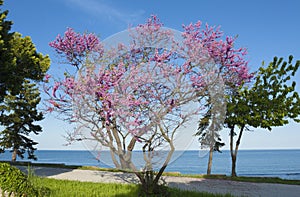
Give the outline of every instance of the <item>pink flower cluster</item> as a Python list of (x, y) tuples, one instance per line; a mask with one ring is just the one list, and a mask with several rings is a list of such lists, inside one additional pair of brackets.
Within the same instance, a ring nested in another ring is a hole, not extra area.
[(63, 55), (67, 60), (70, 64), (77, 67), (89, 53), (94, 52), (101, 54), (103, 53), (103, 47), (99, 39), (96, 35), (91, 33), (90, 34), (86, 34), (80, 35), (82, 34), (77, 33), (71, 28), (67, 28), (66, 32), (65, 32), (63, 37), (62, 38), (59, 34), (55, 40), (49, 43), (49, 45), (55, 49), (57, 53)]
[(207, 60), (211, 57), (215, 63), (219, 65), (219, 72), (222, 73), (223, 78), (226, 83), (229, 84), (239, 85), (243, 82), (247, 82), (254, 76), (249, 73), (247, 64), (249, 64), (245, 58), (247, 51), (245, 48), (241, 48), (235, 49), (234, 46), (235, 39), (231, 37), (226, 37), (226, 39), (222, 41), (223, 32), (220, 31), (220, 28), (211, 27), (206, 24), (204, 29), (201, 28), (202, 24), (199, 20), (197, 23), (188, 25), (189, 26), (183, 26), (184, 30), (185, 30), (183, 34), (185, 44), (188, 50), (188, 54), (191, 58), (192, 62), (199, 61), (200, 53), (205, 57), (203, 58)]
[(142, 24), (138, 25), (138, 28), (142, 28), (142, 29), (150, 31), (148, 30), (151, 30), (158, 31), (163, 25), (160, 21), (160, 20), (156, 15), (152, 15), (147, 21), (145, 24)]

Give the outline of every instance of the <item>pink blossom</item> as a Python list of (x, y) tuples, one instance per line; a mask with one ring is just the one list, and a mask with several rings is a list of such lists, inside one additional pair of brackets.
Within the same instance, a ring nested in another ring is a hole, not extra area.
[(81, 35), (75, 32), (74, 32), (72, 28), (67, 28), (67, 30), (62, 38), (59, 34), (55, 40), (49, 43), (49, 45), (55, 49), (57, 53), (61, 55), (66, 58), (69, 63), (74, 66), (78, 67), (79, 65), (87, 55), (88, 53), (92, 52), (96, 52), (101, 56), (103, 52), (103, 47), (99, 40), (99, 39), (96, 35), (92, 34), (85, 34)]
[(60, 82), (55, 82), (54, 86), (52, 90), (52, 96), (55, 97), (56, 97), (56, 93), (61, 84)]
[(192, 24), (192, 23), (187, 26), (183, 26), (185, 31), (183, 32), (184, 42), (187, 48), (187, 52), (192, 62), (196, 62), (199, 57), (199, 50), (202, 54), (205, 50), (214, 61), (216, 63), (220, 65), (221, 71), (223, 74), (224, 79), (226, 83), (235, 83), (239, 84), (243, 81), (249, 81), (253, 76), (247, 72), (249, 71), (242, 68), (247, 66), (248, 62), (244, 59), (247, 52), (246, 48), (239, 48), (235, 49), (234, 46), (235, 39), (231, 37), (226, 37), (225, 40), (220, 40), (224, 33), (220, 31), (220, 28), (211, 27), (206, 24), (204, 29), (201, 28), (201, 23), (199, 20), (196, 24)]

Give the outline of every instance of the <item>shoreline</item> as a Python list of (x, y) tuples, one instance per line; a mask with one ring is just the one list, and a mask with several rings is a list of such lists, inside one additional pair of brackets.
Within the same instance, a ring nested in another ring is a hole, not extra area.
[[(300, 150), (292, 149), (294, 150), (254, 150), (241, 150), (239, 154), (239, 160), (237, 170), (237, 174), (240, 176), (253, 177), (261, 176), (262, 177), (279, 177), (283, 179), (294, 180), (300, 180), (300, 172), (298, 166), (300, 159)], [(31, 161), (33, 163), (41, 164), (46, 163), (61, 164), (77, 166), (95, 166), (107, 168), (114, 168), (114, 164), (112, 163), (110, 155), (105, 151), (101, 151), (101, 156), (87, 150), (36, 150), (36, 156), (38, 157), (38, 161)], [(207, 170), (207, 161), (208, 157), (205, 151), (193, 150), (183, 152), (181, 151), (176, 151), (167, 167), (165, 171), (174, 172), (179, 172), (182, 174), (205, 174)], [(231, 163), (230, 154), (226, 149), (221, 153), (216, 153), (214, 156), (214, 164), (212, 173), (217, 174), (225, 174), (229, 176), (231, 172), (230, 163)], [(139, 155), (138, 151), (134, 151), (138, 153), (134, 155), (133, 159), (137, 166), (138, 170), (142, 164)], [(11, 160), (11, 154), (7, 150), (4, 154), (0, 154), (0, 160), (4, 160), (8, 161)], [(18, 161), (30, 161), (27, 159), (22, 160), (18, 158)], [(285, 167), (289, 162), (289, 168)], [(159, 157), (164, 157), (164, 154)]]

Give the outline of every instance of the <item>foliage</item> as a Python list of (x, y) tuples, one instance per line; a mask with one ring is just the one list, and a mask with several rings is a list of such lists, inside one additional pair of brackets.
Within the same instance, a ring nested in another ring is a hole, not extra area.
[[(0, 13), (0, 103), (6, 94), (9, 89), (13, 94), (17, 94), (23, 83), (24, 79), (29, 79), (39, 81), (43, 79), (45, 73), (48, 69), (50, 64), (50, 60), (48, 56), (44, 56), (40, 53), (37, 52), (35, 47), (31, 40), (29, 36), (21, 37), (21, 34), (17, 32), (10, 32), (12, 24), (12, 22), (5, 19), (9, 11), (3, 11), (3, 13), (1, 8)], [(3, 6), (3, 1), (1, 1), (0, 6)]]
[[(27, 148), (30, 160), (35, 158), (33, 154), (35, 142), (28, 138), (30, 132), (36, 134), (41, 131), (41, 127), (33, 124), (34, 121), (38, 121), (42, 119), (42, 114), (37, 112), (36, 108), (40, 100), (38, 89), (34, 87), (33, 82), (37, 82), (42, 80), (50, 65), (50, 60), (48, 56), (44, 56), (40, 53), (38, 53), (29, 36), (23, 37), (17, 32), (10, 32), (12, 24), (12, 22), (6, 20), (7, 13), (9, 12), (0, 10), (0, 125), (4, 127), (4, 130), (0, 132), (0, 147), (2, 152), (8, 148), (13, 148), (14, 150), (13, 160), (15, 160), (15, 155), (17, 154), (22, 157)], [(0, 1), (0, 6), (3, 6), (3, 1)]]
[(0, 131), (0, 152), (3, 152), (7, 149), (12, 149), (13, 155), (12, 161), (15, 161), (17, 155), (22, 158), (24, 158), (24, 154), (27, 150), (28, 159), (36, 159), (34, 152), (35, 148), (33, 147), (38, 143), (27, 137), (32, 133), (36, 135), (42, 131), (42, 128), (38, 125), (34, 124), (34, 121), (39, 121), (43, 119), (43, 114), (37, 111), (37, 106), (41, 99), (39, 95), (39, 92), (35, 84), (29, 83), (26, 79), (22, 86), (18, 95), (7, 94), (4, 98), (4, 102), (0, 104), (0, 122), (4, 129), (5, 130)]
[[(203, 30), (200, 22), (185, 26), (181, 42), (175, 41), (173, 32), (165, 28), (156, 16), (152, 16), (147, 22), (129, 30), (129, 36), (131, 41), (128, 45), (121, 43), (107, 50), (94, 34), (84, 35), (75, 34), (71, 28), (66, 30), (64, 37), (59, 36), (50, 44), (69, 64), (79, 69), (75, 74), (66, 73), (64, 80), (56, 81), (48, 87), (44, 86), (49, 98), (49, 106), (48, 111), (56, 111), (63, 114), (71, 122), (76, 122), (76, 129), (69, 137), (71, 141), (75, 139), (86, 140), (95, 140), (103, 146), (108, 148), (111, 152), (113, 162), (117, 168), (128, 169), (134, 171), (145, 188), (155, 188), (164, 170), (167, 166), (175, 149), (174, 141), (179, 130), (194, 116), (199, 114), (203, 107), (201, 104), (202, 98), (209, 94), (214, 95), (213, 90), (223, 90), (218, 83), (220, 79), (230, 86), (238, 86), (242, 81), (251, 79), (247, 69), (247, 63), (242, 57), (246, 54), (244, 49), (233, 49), (234, 39), (227, 37), (225, 41), (220, 40), (223, 33), (217, 29), (207, 26)], [(132, 161), (132, 152), (138, 142), (142, 146), (144, 163), (141, 173)], [(167, 147), (168, 152), (165, 158), (160, 159), (162, 164), (159, 168), (158, 173), (153, 173), (154, 153), (160, 147)], [(86, 37), (90, 37), (93, 42), (88, 42)], [(50, 76), (46, 76), (45, 81), (49, 82)], [(197, 103), (193, 108), (186, 106)]]
[(0, 163), (0, 188), (2, 191), (2, 196), (4, 196), (4, 192), (6, 192), (9, 196), (13, 195), (14, 196), (40, 196), (43, 194), (47, 191), (45, 187), (39, 186), (34, 185), (28, 176), (27, 176), (17, 168), (12, 166), (7, 163)]
[(210, 97), (211, 99), (218, 99), (218, 102), (213, 102), (216, 104), (211, 104), (209, 101), (207, 105), (207, 110), (199, 122), (198, 130), (195, 135), (200, 137), (198, 138), (199, 142), (201, 145), (201, 149), (209, 148), (209, 154), (207, 170), (207, 175), (211, 174), (212, 163), (213, 157), (213, 152), (216, 151), (221, 152), (220, 148), (226, 144), (224, 143), (223, 143), (221, 138), (219, 132), (222, 128), (225, 117), (225, 113), (223, 112), (226, 112), (225, 106), (226, 108), (226, 103), (224, 102), (225, 98), (223, 94), (215, 94), (213, 98)]
[[(289, 56), (288, 61), (283, 61), (283, 58), (274, 57), (274, 59), (265, 69), (264, 64), (256, 74), (254, 83), (251, 87), (241, 86), (237, 92), (231, 97), (229, 97), (229, 101), (227, 107), (227, 113), (225, 123), (230, 130), (230, 145), (232, 160), (232, 175), (236, 176), (235, 168), (236, 158), (243, 131), (249, 127), (259, 128), (265, 128), (271, 131), (272, 127), (287, 125), (291, 119), (299, 123), (300, 107), (300, 98), (298, 93), (295, 88), (296, 86), (296, 81), (291, 81), (293, 76), (295, 76), (300, 64), (298, 60), (293, 66), (293, 57)], [(235, 135), (238, 135), (235, 148), (233, 146), (233, 139)], [(238, 133), (235, 131), (238, 127)]]
[[(221, 130), (219, 129), (214, 127), (213, 125), (214, 124), (209, 122), (213, 121), (211, 112), (211, 108), (210, 107), (201, 119), (200, 119), (197, 133), (194, 135), (199, 136), (199, 141), (201, 145), (201, 147), (205, 148), (206, 147), (212, 147), (214, 152), (215, 151), (221, 152), (220, 149), (221, 147), (225, 145), (222, 141), (219, 134), (212, 132), (216, 130)], [(212, 126), (212, 128), (207, 128), (210, 126)], [(215, 133), (215, 137), (214, 135)]]
[[(196, 134), (194, 135), (199, 136), (199, 142), (201, 145), (201, 149), (209, 148), (209, 157), (207, 170), (207, 174), (211, 174), (213, 151), (220, 151), (220, 148), (226, 144), (222, 142), (219, 132), (222, 130), (226, 114), (226, 100), (225, 95), (228, 96), (233, 93), (238, 86), (244, 83), (249, 83), (254, 74), (249, 73), (247, 66), (248, 63), (245, 56), (246, 52), (247, 52), (245, 48), (234, 49), (235, 38), (227, 37), (225, 41), (216, 39), (221, 37), (222, 33), (218, 30), (213, 33), (213, 29), (206, 26), (206, 31), (202, 31), (197, 30), (199, 24), (192, 26), (192, 28), (196, 33), (204, 45), (208, 50), (210, 55), (218, 65), (219, 73), (217, 77), (209, 79), (215, 81), (206, 91), (206, 99), (207, 101), (205, 113), (200, 118), (198, 128)], [(207, 38), (202, 37), (205, 35), (212, 35)]]

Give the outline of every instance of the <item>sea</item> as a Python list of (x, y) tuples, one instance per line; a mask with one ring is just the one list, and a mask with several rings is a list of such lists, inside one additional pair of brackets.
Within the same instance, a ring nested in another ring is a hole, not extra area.
[[(238, 152), (236, 172), (238, 176), (278, 177), (283, 179), (300, 180), (300, 149), (296, 149), (294, 150), (241, 150)], [(32, 163), (45, 163), (70, 165), (87, 166), (95, 166), (109, 168), (114, 168), (110, 155), (108, 151), (96, 152), (97, 151), (53, 150), (36, 150), (35, 154), (39, 160), (33, 161), (31, 160)], [(170, 172), (178, 172), (182, 174), (205, 174), (207, 169), (208, 155), (208, 151), (190, 150), (185, 151), (175, 151), (171, 160), (165, 171)], [(231, 162), (230, 151), (225, 150), (221, 153), (215, 152), (213, 157), (212, 174), (220, 174), (231, 175)], [(159, 168), (165, 160), (167, 152), (163, 154), (157, 154), (153, 160), (153, 166)], [(8, 150), (4, 153), (0, 154), (0, 161), (9, 161), (11, 158), (11, 153)], [(139, 158), (139, 161), (134, 161), (138, 164), (140, 162), (140, 168), (142, 168), (143, 152), (133, 152), (134, 158)], [(25, 159), (16, 159), (19, 161), (30, 161)]]

